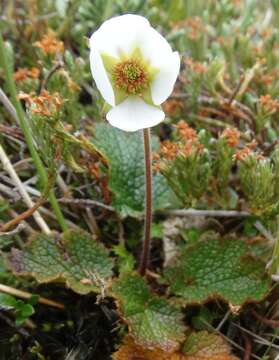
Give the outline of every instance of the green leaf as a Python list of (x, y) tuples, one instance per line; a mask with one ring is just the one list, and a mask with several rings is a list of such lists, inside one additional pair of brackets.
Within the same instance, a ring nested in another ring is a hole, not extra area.
[(269, 290), (269, 282), (265, 274), (264, 264), (260, 261), (250, 255), (248, 246), (242, 241), (235, 239), (215, 239), (200, 242), (192, 246), (186, 247), (178, 260), (177, 258), (177, 263), (167, 268), (165, 272), (165, 276), (170, 286), (170, 292), (178, 297), (184, 305), (192, 303), (196, 303), (200, 304), (212, 299), (220, 298), (236, 306), (240, 306), (247, 302), (260, 301), (266, 296)]
[(0, 293), (0, 309), (9, 310), (13, 310), (15, 311), (16, 323), (18, 325), (20, 325), (25, 322), (25, 320), (31, 316), (35, 311), (32, 305), (21, 300), (18, 300), (14, 297), (8, 294), (6, 294)]
[[(109, 186), (114, 195), (113, 204), (122, 216), (138, 216), (144, 211), (145, 191), (145, 178), (144, 161), (143, 140), (140, 132), (130, 133), (125, 132), (104, 124), (97, 124), (95, 131), (95, 137), (93, 141), (95, 146), (102, 152), (107, 159), (110, 166), (110, 177)], [(162, 209), (170, 206), (172, 202), (173, 194), (168, 186), (166, 181), (161, 174), (154, 174), (153, 179), (153, 191), (154, 209)]]
[(16, 303), (17, 303), (16, 299), (12, 296), (8, 294), (0, 293), (0, 309), (8, 310), (13, 309), (16, 307)]
[(113, 294), (118, 301), (121, 313), (125, 321), (129, 326), (131, 334), (135, 339), (137, 343), (145, 347), (153, 348), (158, 347), (166, 351), (172, 351), (179, 347), (179, 343), (184, 340), (184, 327), (182, 323), (182, 314), (177, 307), (169, 304), (166, 299), (153, 295), (150, 291), (144, 279), (137, 274), (131, 273), (122, 277), (113, 284)]
[(16, 311), (15, 316), (16, 314), (16, 324), (19, 325), (23, 324), (27, 318), (34, 314), (35, 311), (32, 305), (27, 303), (27, 304), (22, 301), (23, 300), (18, 300), (17, 302)]
[(159, 238), (163, 238), (164, 234), (164, 228), (162, 223), (154, 223), (153, 221), (151, 229), (151, 234), (152, 238), (156, 238), (155, 237)]
[(118, 257), (118, 261), (119, 273), (127, 273), (133, 271), (135, 266), (135, 260), (133, 256), (123, 245), (119, 244), (113, 247), (113, 251)]
[(40, 283), (47, 283), (53, 281), (63, 281), (74, 291), (81, 294), (86, 294), (92, 291), (98, 292), (105, 282), (111, 277), (112, 273), (113, 262), (108, 256), (106, 249), (100, 244), (95, 241), (89, 234), (81, 231), (68, 231), (59, 238), (57, 236), (40, 234), (31, 240), (29, 244), (24, 251), (13, 249), (9, 257), (9, 261), (12, 268), (16, 273), (23, 275), (32, 275)]

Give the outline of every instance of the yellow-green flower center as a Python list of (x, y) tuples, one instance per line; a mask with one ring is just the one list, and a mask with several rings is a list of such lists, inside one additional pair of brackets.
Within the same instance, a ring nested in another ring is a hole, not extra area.
[(146, 67), (142, 62), (137, 59), (129, 59), (127, 60), (123, 60), (115, 65), (113, 69), (113, 80), (115, 84), (118, 89), (124, 91), (128, 95), (132, 94), (133, 95), (141, 95), (143, 91), (147, 89), (150, 83), (150, 76)]

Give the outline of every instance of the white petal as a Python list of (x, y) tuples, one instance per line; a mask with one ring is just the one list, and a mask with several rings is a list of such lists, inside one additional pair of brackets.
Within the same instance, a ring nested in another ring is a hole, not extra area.
[(171, 47), (165, 38), (156, 30), (150, 26), (144, 29), (138, 36), (136, 45), (139, 47), (142, 52), (144, 59), (150, 63), (153, 67), (160, 68), (164, 63), (169, 61), (169, 59), (173, 53)]
[(154, 126), (163, 121), (165, 116), (164, 112), (156, 107), (146, 104), (141, 98), (137, 97), (129, 97), (118, 105), (109, 111), (106, 116), (107, 119), (111, 125), (125, 131), (130, 131), (128, 132), (136, 131), (140, 129), (148, 128)]
[(143, 17), (138, 15), (126, 14), (127, 15), (118, 16), (110, 19), (104, 22), (97, 31), (93, 33), (90, 39), (90, 46), (96, 46), (100, 53), (103, 53), (115, 57), (119, 57), (120, 54), (129, 54), (135, 48), (137, 41), (137, 37), (147, 28), (151, 28), (147, 19)]
[(159, 72), (156, 76), (151, 85), (151, 91), (152, 99), (155, 105), (158, 105), (164, 102), (169, 96), (172, 93), (175, 82), (179, 73), (180, 65), (180, 58), (178, 52), (173, 52), (171, 56), (167, 59), (165, 63), (161, 65)]
[(155, 105), (158, 105), (165, 101), (172, 91), (179, 72), (180, 62), (179, 54), (177, 52), (173, 52), (170, 45), (162, 35), (150, 26), (151, 27), (145, 29), (138, 38), (138, 43), (144, 57), (148, 61), (152, 67), (156, 68), (158, 72), (151, 86), (152, 99)]
[(98, 88), (106, 102), (112, 106), (116, 105), (115, 104), (115, 98), (113, 89), (108, 76), (104, 67), (102, 59), (99, 53), (99, 52), (95, 46), (91, 46), (90, 53), (90, 65), (92, 74)]

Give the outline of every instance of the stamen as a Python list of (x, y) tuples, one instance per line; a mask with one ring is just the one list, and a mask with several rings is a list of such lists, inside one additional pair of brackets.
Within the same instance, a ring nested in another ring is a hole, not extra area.
[(127, 94), (141, 95), (142, 91), (143, 91), (149, 86), (150, 78), (148, 72), (145, 66), (139, 60), (135, 59), (128, 59), (130, 60), (125, 60), (117, 64), (114, 69), (113, 74), (113, 79), (117, 88), (124, 91)]

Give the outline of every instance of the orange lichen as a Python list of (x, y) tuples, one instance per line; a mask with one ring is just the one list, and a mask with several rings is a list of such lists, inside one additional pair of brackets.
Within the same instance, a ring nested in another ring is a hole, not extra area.
[(270, 74), (263, 74), (265, 75), (261, 75), (259, 79), (259, 81), (263, 83), (267, 86), (268, 86), (273, 83), (275, 78), (274, 79), (274, 75)]
[(227, 128), (222, 132), (221, 137), (225, 138), (227, 143), (229, 147), (234, 148), (239, 144), (240, 132), (235, 128)]
[(152, 154), (152, 158), (153, 164), (152, 163), (153, 171), (156, 173), (160, 171), (162, 167), (161, 165), (162, 165), (160, 161), (161, 159), (160, 153), (156, 152)]
[(171, 116), (174, 116), (179, 114), (183, 110), (184, 106), (183, 102), (180, 101), (175, 99), (168, 99), (163, 105), (164, 112)]
[(262, 44), (260, 43), (261, 44), (257, 44), (253, 46), (252, 45), (251, 51), (252, 49), (252, 54), (257, 57), (263, 57), (264, 51), (263, 51), (264, 49)]
[(272, 69), (272, 70), (266, 73), (259, 75), (257, 79), (259, 83), (263, 83), (267, 86), (271, 85), (273, 82), (277, 81), (279, 73), (278, 69)]
[(265, 39), (271, 37), (274, 31), (273, 28), (269, 27), (270, 28), (267, 28), (261, 31), (260, 35)]
[[(247, 143), (245, 147), (239, 150), (233, 155), (233, 159), (236, 161), (242, 161), (250, 155), (251, 155), (258, 145), (256, 140), (250, 141), (252, 142)], [(261, 156), (260, 152), (257, 156), (259, 159)]]
[(207, 70), (207, 69), (206, 65), (200, 62), (194, 60), (190, 58), (187, 58), (185, 61), (186, 66), (187, 66), (194, 72), (198, 74), (202, 74), (206, 72)]
[(235, 7), (239, 7), (239, 8), (243, 5), (243, 1), (241, 0), (232, 0), (233, 4)]
[(251, 156), (252, 150), (247, 146), (242, 149), (238, 150), (233, 156), (233, 160), (238, 161), (242, 161), (248, 157), (250, 154)]
[(189, 126), (185, 121), (181, 120), (176, 126), (179, 135), (181, 139), (177, 142), (173, 142), (169, 140), (161, 141), (160, 151), (152, 156), (154, 161), (153, 168), (155, 172), (162, 171), (170, 163), (175, 160), (177, 156), (188, 157), (192, 155), (200, 155), (204, 150), (204, 146), (199, 142), (197, 132)]
[(189, 157), (192, 154), (193, 150), (193, 145), (190, 141), (189, 143), (187, 143), (181, 147), (181, 152), (185, 157)]
[(189, 28), (189, 33), (188, 35), (190, 39), (195, 40), (205, 33), (206, 31), (207, 30), (205, 25), (199, 17), (189, 17), (185, 22), (186, 28)]
[(198, 142), (188, 142), (188, 143), (181, 145), (179, 149), (179, 154), (183, 155), (184, 157), (188, 157), (192, 155), (193, 154), (200, 154), (203, 152), (204, 148), (204, 146)]
[(179, 21), (173, 24), (172, 26), (174, 30), (180, 29), (183, 28), (187, 30), (187, 35), (191, 40), (195, 40), (201, 36), (206, 32), (207, 32), (207, 25), (203, 22), (201, 18), (196, 16), (197, 17), (189, 17), (185, 20)]
[(246, 145), (250, 150), (254, 150), (257, 146), (258, 144), (256, 140), (252, 140), (252, 141), (246, 144)]
[(156, 152), (152, 154), (152, 160), (156, 161), (159, 160), (160, 160), (160, 155)]
[(48, 116), (48, 117), (60, 111), (63, 102), (60, 96), (57, 92), (50, 94), (47, 90), (43, 90), (39, 96), (38, 96), (31, 94), (21, 94), (19, 95), (19, 99), (23, 100), (28, 104), (29, 108), (32, 113), (44, 116)]
[(29, 70), (26, 68), (22, 68), (20, 69), (13, 74), (13, 77), (16, 82), (20, 82), (26, 80), (29, 76)]
[(181, 120), (181, 122), (180, 120), (176, 126), (176, 127), (180, 136), (183, 140), (194, 142), (197, 141), (198, 137), (196, 131), (188, 125), (185, 121)]
[(201, 154), (202, 153), (204, 149), (204, 145), (198, 142), (195, 144), (195, 147), (196, 153)]
[(154, 162), (154, 164), (152, 166), (154, 172), (156, 173), (160, 172), (163, 168), (163, 164), (162, 163), (158, 161), (159, 162)]
[(14, 80), (17, 82), (21, 82), (28, 79), (29, 78), (36, 79), (39, 77), (40, 71), (38, 68), (34, 67), (30, 68), (32, 69), (25, 68), (21, 68), (16, 71), (13, 75)]
[(261, 106), (264, 110), (265, 112), (269, 113), (273, 113), (277, 111), (279, 107), (279, 103), (278, 100), (273, 100), (270, 94), (268, 94), (260, 97), (259, 100)]
[(160, 154), (167, 160), (172, 160), (176, 157), (179, 150), (179, 148), (177, 144), (168, 140), (166, 140), (161, 143)]
[(172, 162), (178, 157), (187, 158), (191, 156), (200, 156), (204, 151), (204, 145), (199, 142), (198, 136), (196, 131), (188, 125), (185, 121), (181, 120), (175, 126), (180, 139), (176, 142), (171, 141), (167, 140), (161, 142), (160, 151), (153, 155), (153, 169), (155, 172), (162, 171), (172, 165)]
[(48, 31), (48, 33), (44, 35), (42, 39), (41, 40), (34, 43), (34, 47), (40, 48), (45, 55), (51, 55), (62, 54), (64, 51), (64, 44), (62, 41), (58, 40), (54, 32), (52, 31)]

